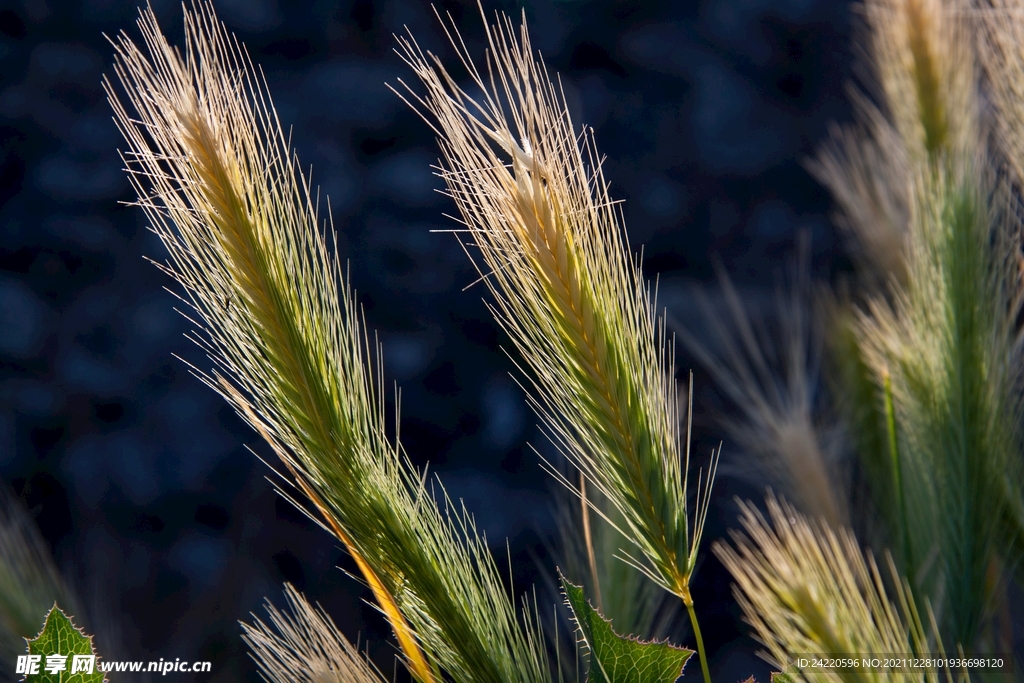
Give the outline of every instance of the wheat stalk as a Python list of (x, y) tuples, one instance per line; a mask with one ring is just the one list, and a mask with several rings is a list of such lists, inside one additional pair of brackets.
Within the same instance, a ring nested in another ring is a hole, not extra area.
[(168, 45), (151, 10), (142, 12), (139, 24), (148, 56), (123, 34), (115, 41), (117, 74), (138, 117), (130, 115), (108, 81), (106, 87), (119, 126), (131, 148), (123, 157), (141, 206), (171, 255), (164, 269), (182, 285), (202, 335), (195, 338), (215, 363), (213, 372), (193, 371), (227, 399), (264, 438), (325, 518), (324, 523), (352, 553), (395, 632), (411, 673), (420, 681), (437, 681), (442, 668), (460, 681), (548, 681), (550, 673), (530, 612), (520, 624), (488, 549), (465, 512), (443, 512), (402, 453), (386, 436), (379, 361), (375, 371), (359, 312), (333, 252), (333, 229), (322, 235), (315, 200), (284, 135), (263, 81), (244, 51), (217, 20), (211, 5), (203, 3), (185, 14), (185, 57)]
[(493, 298), (492, 311), (515, 345), (532, 389), (532, 403), (562, 451), (622, 516), (622, 533), (640, 549), (645, 560), (631, 560), (654, 581), (679, 596), (692, 611), (690, 584), (707, 508), (709, 477), (693, 520), (688, 517), (685, 474), (689, 455), (682, 453), (674, 371), (662, 322), (657, 319), (639, 266), (629, 251), (619, 211), (609, 195), (590, 131), (575, 130), (561, 93), (533, 53), (525, 23), (518, 29), (503, 15), (494, 26), (486, 27), (489, 52), (486, 77), (477, 69), (455, 29), (446, 29), (475, 90), (481, 92), (474, 100), (433, 54), (425, 53), (411, 36), (399, 39), (399, 52), (425, 87), (423, 96), (406, 86), (404, 96), (437, 133), (444, 160), (439, 172), (460, 211), (468, 244), (477, 251), (472, 257)]

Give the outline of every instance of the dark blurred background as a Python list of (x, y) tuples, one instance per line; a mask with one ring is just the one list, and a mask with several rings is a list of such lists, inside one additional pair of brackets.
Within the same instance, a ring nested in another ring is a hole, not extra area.
[[(165, 286), (171, 283), (142, 258), (165, 255), (136, 208), (116, 150), (123, 146), (100, 85), (102, 73), (111, 73), (112, 51), (102, 34), (135, 33), (136, 4), (125, 0), (4, 0), (0, 9), (0, 476), (27, 505), (66, 576), (106, 620), (119, 624), (124, 657), (212, 660), (211, 681), (257, 680), (237, 626), (268, 596), (280, 605), (282, 581), (290, 581), (326, 608), (351, 639), (360, 636), (389, 675), (393, 667), (386, 623), (362, 601), (367, 595), (337, 567), (354, 568), (330, 537), (273, 494), (266, 469), (245, 447), (271, 454), (221, 400), (192, 377), (176, 354), (205, 367)], [(393, 52), (393, 34), (407, 26), (426, 47), (450, 56), (428, 0), (221, 0), (214, 5), (264, 69), (283, 124), (294, 127), (294, 146), (330, 201), (342, 251), (371, 327), (384, 343), (387, 379), (402, 387), (403, 442), (414, 460), (440, 474), (453, 497), (463, 497), (502, 558), (508, 537), (518, 592), (538, 579), (533, 562), (553, 534), (548, 480), (529, 445), (549, 451), (513, 378), (503, 339), (482, 302), (473, 270), (454, 237), (429, 232), (453, 226), (442, 214), (454, 210), (429, 168), (438, 155), (430, 131), (383, 84), (409, 75)], [(624, 1), (620, 0), (486, 1), (486, 10), (526, 11), (535, 45), (562, 80), (575, 120), (594, 127), (614, 197), (622, 199), (632, 246), (644, 249), (644, 272), (660, 279), (661, 303), (682, 315), (691, 282), (713, 283), (716, 258), (753, 302), (771, 290), (801, 231), (809, 232), (814, 276), (826, 279), (847, 268), (826, 194), (801, 166), (835, 120), (849, 120), (850, 6), (835, 0)], [(717, 680), (728, 682), (766, 673), (732, 599), (727, 575), (708, 551), (693, 589)], [(697, 464), (719, 443), (710, 413), (720, 408), (705, 376), (697, 371)], [(722, 536), (734, 518), (733, 495), (759, 494), (727, 476), (719, 481), (707, 541)], [(480, 17), (473, 1), (442, 0), (477, 56), (482, 56)], [(153, 7), (172, 40), (181, 43), (181, 7), (172, 0), (153, 0)], [(694, 365), (680, 348), (680, 373)]]

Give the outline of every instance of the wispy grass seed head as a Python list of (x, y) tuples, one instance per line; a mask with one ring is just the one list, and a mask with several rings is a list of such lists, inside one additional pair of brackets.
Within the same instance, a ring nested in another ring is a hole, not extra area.
[(756, 315), (724, 271), (720, 271), (720, 299), (698, 290), (693, 293), (699, 312), (671, 320), (684, 344), (713, 377), (717, 386), (735, 406), (734, 414), (720, 418), (731, 442), (741, 449), (743, 457), (728, 466), (735, 475), (763, 483), (766, 476), (773, 486), (785, 491), (801, 510), (814, 519), (824, 519), (832, 526), (848, 525), (848, 503), (845, 493), (845, 478), (840, 468), (837, 434), (825, 430), (822, 418), (826, 405), (819, 392), (823, 329), (814, 322), (816, 303), (809, 278), (806, 239), (801, 242), (801, 257), (790, 267), (789, 283), (779, 281), (769, 310)]
[(288, 611), (281, 611), (267, 600), (268, 625), (255, 617), (253, 624), (243, 623), (243, 640), (251, 647), (251, 655), (259, 667), (262, 677), (269, 683), (386, 683), (386, 679), (376, 667), (349, 642), (322, 608), (314, 607), (291, 584), (285, 584), (284, 592)]
[(816, 157), (807, 162), (808, 170), (821, 184), (829, 189), (837, 205), (835, 221), (846, 233), (849, 249), (866, 283), (875, 290), (884, 288), (890, 278), (905, 280), (904, 244), (909, 220), (909, 204), (910, 162), (903, 142), (893, 125), (864, 95), (850, 89), (861, 124), (847, 127), (833, 126), (829, 140), (821, 146)]
[(810, 683), (937, 683), (942, 680), (952, 683), (954, 673), (948, 670), (913, 671), (909, 670), (844, 671), (840, 669), (801, 670), (796, 664), (797, 657), (862, 657), (886, 655), (908, 656), (912, 653), (923, 655), (943, 649), (934, 624), (925, 629), (909, 588), (890, 565), (893, 574), (895, 600), (890, 598), (881, 574), (871, 554), (865, 556), (851, 532), (844, 529), (834, 530), (822, 523), (808, 520), (791, 506), (771, 496), (767, 500), (768, 520), (752, 504), (740, 502), (742, 532), (732, 532), (734, 547), (717, 541), (713, 549), (735, 580), (734, 593), (757, 638), (767, 647), (766, 660), (795, 680)]
[(435, 129), (444, 159), (439, 172), (460, 211), (468, 249), (493, 296), (493, 312), (513, 341), (533, 389), (534, 405), (560, 448), (622, 515), (625, 536), (640, 546), (647, 575), (669, 590), (682, 595), (695, 565), (707, 497), (692, 520), (687, 517), (685, 469), (673, 366), (663, 326), (657, 319), (638, 264), (629, 252), (618, 208), (610, 197), (590, 131), (575, 129), (560, 90), (534, 55), (525, 26), (517, 29), (508, 17), (500, 17), (497, 25), (487, 28), (488, 58), (486, 74), (477, 69), (456, 32), (450, 35), (474, 92), (482, 93), (475, 100), (431, 53), (425, 53), (412, 38), (400, 39), (400, 53), (427, 89), (422, 96), (407, 88), (405, 96)]

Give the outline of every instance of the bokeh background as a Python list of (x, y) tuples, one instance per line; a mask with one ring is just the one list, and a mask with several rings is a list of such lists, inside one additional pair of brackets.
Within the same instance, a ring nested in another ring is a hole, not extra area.
[[(387, 628), (357, 584), (337, 568), (354, 569), (330, 537), (273, 494), (266, 468), (247, 449), (271, 455), (223, 402), (191, 376), (182, 360), (207, 362), (188, 341), (166, 279), (143, 256), (161, 260), (165, 253), (136, 208), (116, 150), (123, 147), (101, 88), (102, 74), (111, 73), (112, 51), (102, 34), (135, 33), (136, 3), (125, 0), (5, 0), (0, 3), (0, 477), (28, 507), (64, 573), (86, 599), (102, 655), (130, 658), (212, 660), (211, 681), (258, 680), (239, 636), (238, 620), (260, 612), (265, 595), (280, 604), (282, 582), (290, 581), (325, 607), (350, 637), (360, 636), (387, 673), (393, 668)], [(801, 166), (835, 122), (851, 118), (844, 87), (851, 74), (851, 6), (837, 0), (487, 0), (485, 9), (527, 14), (535, 45), (562, 80), (575, 120), (594, 127), (614, 197), (622, 199), (632, 246), (644, 249), (644, 272), (660, 282), (660, 301), (675, 317), (687, 315), (692, 283), (713, 284), (719, 262), (751, 303), (766, 300), (802, 232), (809, 234), (813, 276), (828, 280), (848, 268), (827, 195)], [(429, 168), (438, 155), (430, 131), (383, 85), (409, 75), (393, 51), (393, 35), (408, 27), (424, 46), (450, 57), (428, 0), (218, 0), (217, 11), (264, 69), (282, 121), (293, 128), (295, 148), (330, 202), (342, 252), (370, 324), (384, 345), (387, 379), (402, 387), (402, 440), (413, 459), (439, 473), (452, 496), (463, 498), (503, 558), (508, 537), (517, 592), (529, 589), (552, 534), (550, 483), (530, 445), (549, 453), (501, 348), (505, 341), (486, 310), (473, 270), (454, 237), (430, 231), (453, 227), (442, 213), (454, 210)], [(707, 552), (694, 589), (717, 681), (766, 674), (731, 598), (728, 576)], [(695, 443), (698, 465), (719, 442), (712, 415), (723, 408), (698, 367)], [(728, 475), (719, 481), (707, 538), (721, 537), (734, 518), (733, 495), (758, 496), (758, 490)], [(480, 20), (474, 1), (444, 0), (435, 4), (462, 28), (474, 53), (482, 56)], [(181, 44), (181, 7), (173, 0), (152, 0), (165, 31)], [(680, 372), (694, 365), (680, 348)], [(735, 470), (743, 465), (726, 442)]]

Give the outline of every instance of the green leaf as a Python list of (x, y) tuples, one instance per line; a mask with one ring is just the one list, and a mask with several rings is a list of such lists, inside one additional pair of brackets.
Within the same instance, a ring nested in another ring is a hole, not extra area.
[(771, 673), (771, 683), (794, 683), (794, 680), (791, 674), (776, 672)]
[(683, 667), (694, 651), (672, 645), (667, 642), (644, 642), (634, 638), (621, 636), (614, 632), (609, 621), (603, 618), (586, 600), (582, 588), (572, 584), (562, 577), (562, 587), (580, 633), (591, 655), (590, 669), (588, 677), (588, 683), (673, 683), (682, 673)]
[[(27, 674), (24, 680), (28, 683), (105, 683), (106, 679), (96, 663), (97, 658), (92, 643), (92, 636), (86, 636), (55, 603), (48, 614), (41, 632), (33, 639), (27, 639), (29, 657), (38, 656), (36, 672)], [(75, 669), (75, 655), (93, 658), (93, 666), (72, 673)]]

